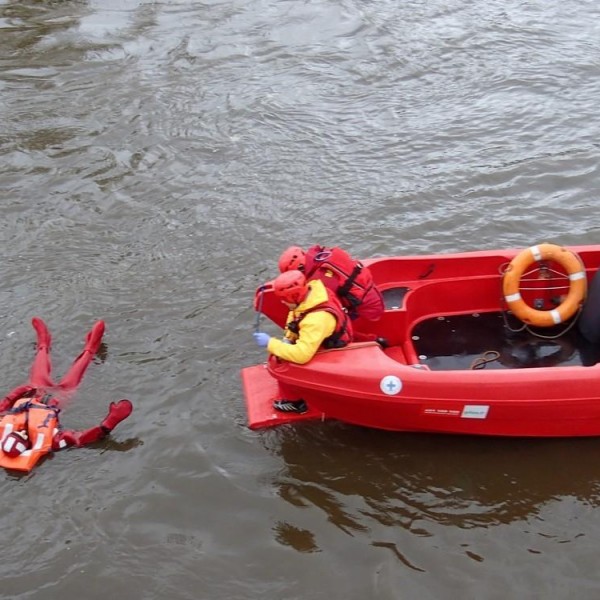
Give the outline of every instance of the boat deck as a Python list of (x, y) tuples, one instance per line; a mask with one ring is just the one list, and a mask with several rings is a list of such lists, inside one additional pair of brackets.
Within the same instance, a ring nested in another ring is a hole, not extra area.
[(579, 333), (576, 326), (572, 327), (562, 335), (556, 336), (566, 330), (565, 325), (536, 331), (540, 335), (535, 335), (526, 329), (514, 317), (499, 312), (431, 318), (420, 323), (412, 331), (412, 341), (421, 364), (428, 366), (432, 370), (462, 370), (471, 368), (504, 369), (547, 367), (572, 365), (591, 366), (600, 361), (600, 346), (589, 342)]

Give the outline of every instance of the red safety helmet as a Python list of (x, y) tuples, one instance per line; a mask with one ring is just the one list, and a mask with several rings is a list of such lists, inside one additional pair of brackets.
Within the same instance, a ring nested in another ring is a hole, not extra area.
[(6, 436), (2, 442), (2, 450), (6, 456), (13, 458), (17, 457), (27, 450), (31, 448), (31, 444), (25, 432), (11, 432)]
[(304, 250), (298, 246), (290, 246), (280, 256), (278, 264), (280, 272), (283, 273), (292, 270), (296, 270), (303, 271), (304, 268), (305, 254)]
[(291, 304), (300, 304), (307, 294), (308, 288), (305, 276), (300, 270), (290, 270), (280, 274), (273, 283), (274, 295), (286, 303)]

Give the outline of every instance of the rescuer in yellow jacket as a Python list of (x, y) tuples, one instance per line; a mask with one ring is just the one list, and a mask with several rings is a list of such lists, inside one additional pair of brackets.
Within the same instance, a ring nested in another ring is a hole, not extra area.
[[(334, 293), (328, 291), (320, 279), (307, 282), (305, 277), (300, 271), (292, 270), (279, 275), (273, 282), (273, 293), (289, 308), (283, 339), (278, 339), (263, 332), (255, 332), (254, 337), (259, 347), (266, 347), (268, 352), (281, 359), (300, 364), (308, 363), (320, 348), (342, 348), (352, 341), (352, 327), (350, 319)], [(278, 410), (289, 412), (305, 412), (306, 408), (303, 401), (276, 401), (273, 406)], [(294, 406), (294, 402), (303, 404)]]

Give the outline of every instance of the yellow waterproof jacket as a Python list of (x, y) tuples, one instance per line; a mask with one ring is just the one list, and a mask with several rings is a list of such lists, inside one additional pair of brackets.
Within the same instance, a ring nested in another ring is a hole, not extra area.
[[(267, 349), (270, 353), (284, 360), (300, 364), (305, 364), (311, 360), (325, 339), (332, 335), (336, 329), (337, 321), (333, 314), (325, 310), (316, 310), (305, 315), (299, 322), (299, 331), (297, 335), (286, 329), (284, 337), (288, 342), (271, 337)], [(286, 323), (293, 321), (301, 315), (316, 306), (327, 302), (329, 297), (327, 290), (321, 280), (313, 280), (308, 283), (309, 292), (305, 300), (293, 310), (289, 312)]]

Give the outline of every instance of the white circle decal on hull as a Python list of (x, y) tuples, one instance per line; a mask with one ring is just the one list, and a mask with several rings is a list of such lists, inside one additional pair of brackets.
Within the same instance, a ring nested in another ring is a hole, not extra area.
[(382, 392), (388, 395), (395, 395), (399, 393), (402, 389), (402, 382), (399, 377), (392, 375), (387, 375), (381, 379), (380, 384), (380, 388)]

